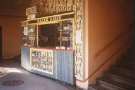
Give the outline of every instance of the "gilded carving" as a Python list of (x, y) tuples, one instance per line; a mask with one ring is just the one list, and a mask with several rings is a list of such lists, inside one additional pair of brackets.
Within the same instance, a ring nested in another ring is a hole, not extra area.
[(39, 17), (42, 16), (50, 15), (62, 13), (67, 12), (73, 11), (74, 0), (32, 0), (32, 7), (33, 5), (38, 7), (38, 11), (39, 13), (38, 12)]
[(85, 63), (84, 55), (83, 51), (84, 52), (83, 46), (84, 48), (84, 42), (83, 37), (84, 33), (83, 35), (84, 29), (84, 22), (83, 24), (84, 20), (84, 17), (83, 19), (84, 14), (83, 10), (84, 10), (83, 6), (84, 8), (84, 0), (75, 0), (75, 6), (76, 4), (75, 8), (76, 6), (75, 13), (76, 11), (75, 16), (76, 23), (75, 21), (76, 25), (76, 30), (80, 32), (81, 32), (81, 33), (80, 37), (82, 41), (81, 42), (83, 43), (75, 43), (75, 75), (77, 79), (82, 80), (84, 79), (84, 73), (85, 69), (84, 66), (85, 66), (84, 63), (85, 65), (84, 61)]

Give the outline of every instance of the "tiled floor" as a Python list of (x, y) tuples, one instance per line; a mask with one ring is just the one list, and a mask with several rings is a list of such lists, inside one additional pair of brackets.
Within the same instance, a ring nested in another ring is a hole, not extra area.
[[(0, 61), (0, 90), (79, 90), (77, 89), (76, 89), (67, 85), (65, 85), (61, 83), (60, 83), (57, 81), (49, 79), (45, 77), (37, 76), (39, 75), (32, 74), (22, 69), (19, 64), (15, 62), (11, 63), (12, 62), (8, 63), (1, 63)], [(6, 86), (2, 84), (6, 81), (11, 81), (13, 80), (20, 80), (24, 82), (25, 83), (21, 83), (21, 85), (10, 85), (10, 82), (8, 87), (8, 85), (6, 85)]]

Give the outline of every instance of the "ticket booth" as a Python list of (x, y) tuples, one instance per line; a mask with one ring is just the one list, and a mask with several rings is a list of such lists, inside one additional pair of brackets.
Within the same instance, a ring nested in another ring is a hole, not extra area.
[(43, 0), (39, 1), (35, 0), (32, 0), (31, 4), (32, 6), (31, 7), (26, 9), (26, 14), (27, 18), (26, 20), (22, 22), (23, 32), (22, 36), (23, 44), (21, 50), (21, 63), (22, 67), (31, 72), (34, 73), (49, 77), (72, 85), (76, 85), (82, 88), (86, 88), (86, 84), (88, 86), (87, 81), (86, 83), (82, 83), (87, 77), (86, 67), (85, 62), (86, 64), (85, 49), (85, 40), (84, 31), (85, 27), (84, 20), (84, 0)]
[(74, 85), (75, 84), (74, 65), (74, 13), (72, 12), (68, 13), (65, 13), (57, 15), (50, 16), (38, 18), (36, 18), (33, 20), (24, 21), (23, 24), (24, 29), (23, 31), (23, 35), (22, 39), (23, 39), (21, 63), (22, 67), (31, 72), (43, 75), (66, 83)]

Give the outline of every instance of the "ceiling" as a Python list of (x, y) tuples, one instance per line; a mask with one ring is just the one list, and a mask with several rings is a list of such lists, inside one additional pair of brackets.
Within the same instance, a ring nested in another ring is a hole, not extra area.
[(28, 6), (29, 7), (31, 0), (0, 0), (0, 15), (20, 15), (18, 16), (22, 15), (20, 16), (25, 16), (25, 10)]
[(31, 0), (1, 0), (0, 3), (0, 9), (19, 9), (23, 8), (28, 7), (29, 4)]

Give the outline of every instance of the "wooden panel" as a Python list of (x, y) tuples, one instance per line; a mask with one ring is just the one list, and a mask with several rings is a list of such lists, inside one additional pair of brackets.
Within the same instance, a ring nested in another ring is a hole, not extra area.
[(22, 47), (21, 52), (21, 66), (26, 69), (30, 71), (31, 70), (30, 59), (30, 48), (24, 47)]
[(57, 76), (56, 76), (58, 80), (68, 83), (73, 85), (75, 81), (73, 80), (75, 80), (74, 77), (74, 66), (73, 55), (73, 51), (55, 51), (55, 61), (57, 61)]

